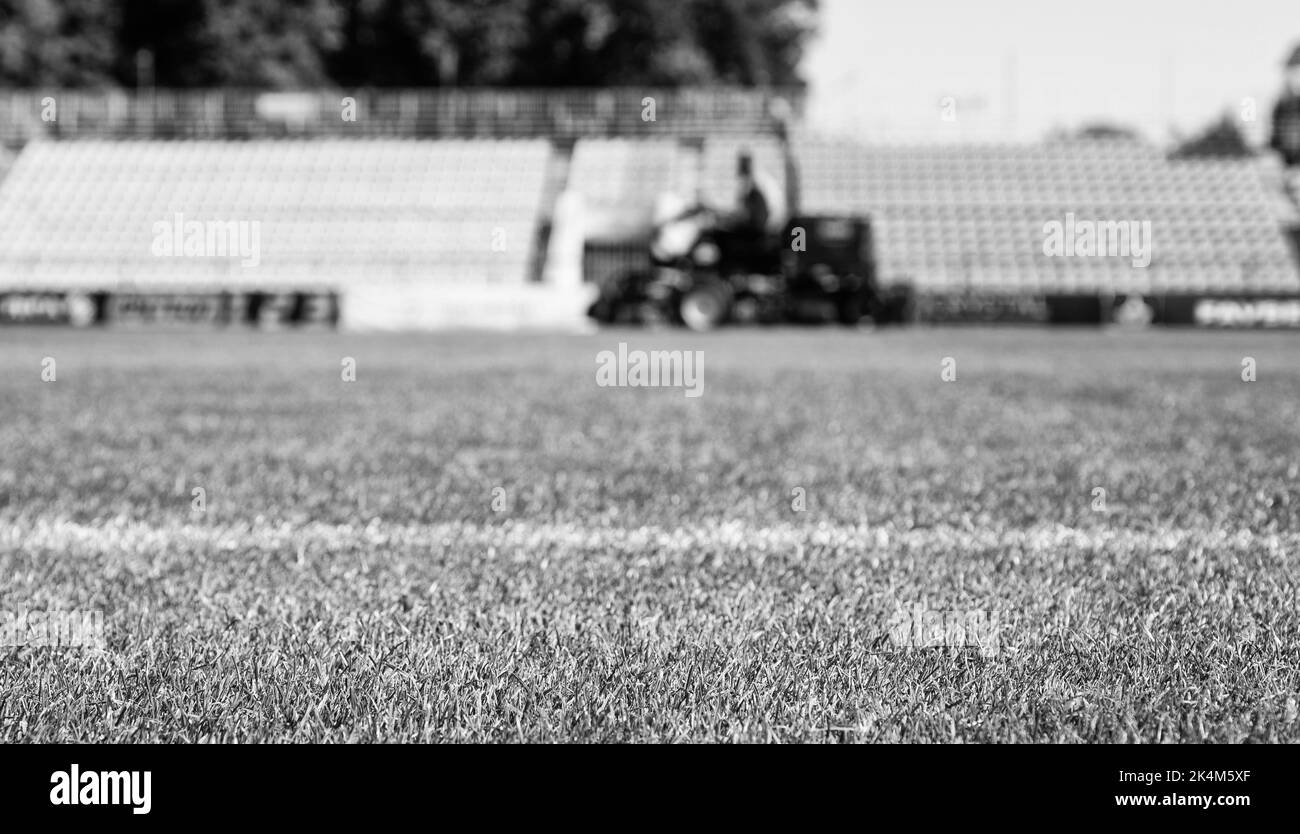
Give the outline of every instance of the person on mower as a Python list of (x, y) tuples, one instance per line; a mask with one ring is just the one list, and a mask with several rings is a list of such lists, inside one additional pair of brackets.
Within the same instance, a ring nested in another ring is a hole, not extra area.
[(774, 245), (773, 233), (777, 231), (783, 221), (779, 214), (771, 182), (756, 169), (752, 155), (747, 151), (742, 151), (737, 158), (737, 194), (734, 210), (720, 214), (717, 230), (717, 239), (725, 262), (744, 265), (750, 272), (761, 272), (768, 270)]
[(1273, 130), (1269, 145), (1279, 153), (1285, 166), (1283, 177), (1284, 187), (1293, 202), (1300, 203), (1300, 45), (1297, 45), (1286, 64), (1284, 77), (1285, 85), (1273, 111), (1272, 118)]

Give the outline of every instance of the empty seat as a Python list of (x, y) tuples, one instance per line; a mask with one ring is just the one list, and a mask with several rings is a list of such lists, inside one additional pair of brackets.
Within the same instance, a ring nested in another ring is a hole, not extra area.
[[(540, 219), (550, 147), (546, 141), (446, 140), (316, 140), (248, 142), (40, 142), (28, 144), (0, 185), (0, 288), (115, 289), (126, 283), (143, 288), (336, 288), (355, 280), (412, 279), (431, 282), (521, 283), (528, 279)], [(195, 231), (199, 232), (204, 246), (183, 251)], [(242, 241), (255, 257), (229, 251)], [(164, 251), (179, 240), (180, 255)]]

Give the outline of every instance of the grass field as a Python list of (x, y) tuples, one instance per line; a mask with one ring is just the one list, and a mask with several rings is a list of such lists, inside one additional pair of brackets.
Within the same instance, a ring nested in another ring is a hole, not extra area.
[[(27, 647), (0, 650), (0, 741), (405, 740), (1300, 741), (1300, 599), (1300, 339), (1286, 334), (1014, 330), (760, 331), (697, 336), (674, 332), (554, 336), (72, 332), (0, 330), (0, 610), (102, 609), (107, 623), (107, 652)], [(705, 351), (705, 393), (596, 387), (595, 355), (618, 344)], [(890, 617), (917, 604), (997, 618), (997, 652), (898, 646), (887, 637)], [(356, 358), (356, 382), (341, 381), (342, 357)], [(1245, 356), (1257, 360), (1258, 382), (1241, 381)], [(940, 380), (942, 358), (956, 360), (956, 382)], [(56, 359), (56, 381), (41, 381), (43, 357)], [(193, 510), (193, 489), (204, 489), (206, 509)]]

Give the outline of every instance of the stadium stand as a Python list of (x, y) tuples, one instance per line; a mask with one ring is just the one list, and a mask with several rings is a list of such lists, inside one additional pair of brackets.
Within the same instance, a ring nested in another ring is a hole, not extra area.
[[(337, 291), (343, 296), (344, 324), (355, 326), (424, 327), (452, 323), (508, 326), (556, 312), (529, 281), (535, 270), (537, 238), (551, 145), (541, 140), (294, 140), (243, 142), (30, 142), (0, 186), (0, 290), (192, 292), (215, 291)], [(241, 257), (167, 257), (156, 254), (160, 230), (178, 223), (257, 223), (259, 250), (254, 266)], [(568, 319), (579, 317), (581, 302), (569, 299)]]
[(568, 185), (570, 190), (581, 195), (588, 215), (587, 236), (588, 240), (615, 241), (645, 238), (645, 232), (651, 223), (656, 198), (666, 192), (690, 196), (695, 193), (699, 154), (673, 140), (590, 139), (578, 141), (574, 149)]
[[(0, 148), (0, 292), (120, 292), (333, 291), (343, 295), (344, 325), (364, 327), (513, 326), (581, 320), (583, 281), (649, 265), (646, 247), (657, 199), (666, 192), (726, 207), (734, 201), (735, 156), (744, 148), (778, 185), (785, 169), (767, 116), (773, 91), (667, 91), (656, 101), (657, 121), (642, 120), (643, 90), (447, 90), (358, 93), (356, 122), (339, 119), (333, 93), (60, 93), (58, 120), (44, 122), (36, 94), (0, 94), (0, 134), (21, 151), (8, 167)], [(923, 294), (1297, 293), (1300, 285), (1288, 228), (1297, 228), (1296, 206), (1283, 197), (1282, 175), (1272, 158), (1170, 160), (1160, 149), (1137, 141), (1077, 140), (1032, 144), (872, 144), (795, 135), (803, 212), (870, 214), (882, 278), (912, 280)], [(1141, 269), (1125, 257), (1050, 257), (1044, 253), (1045, 223), (1078, 220), (1151, 222), (1151, 262)], [(257, 222), (260, 247), (255, 267), (230, 257), (164, 257), (155, 253), (159, 225), (177, 222)]]
[[(155, 289), (252, 288), (265, 290), (326, 286), (346, 290), (362, 283), (406, 282), (503, 284), (524, 282), (529, 272), (550, 145), (541, 141), (313, 141), (269, 142), (37, 142), (26, 146), (0, 187), (0, 287), (96, 290), (131, 284)], [(259, 224), (260, 254), (255, 268), (229, 257), (158, 258), (153, 247), (161, 223), (173, 223), (179, 214), (183, 222), (250, 221)]]
[[(795, 143), (806, 212), (863, 212), (874, 217), (881, 270), (886, 276), (911, 277), (922, 292), (976, 291), (1006, 293), (1294, 292), (1300, 289), (1300, 280), (1279, 218), (1276, 194), (1266, 184), (1271, 175), (1269, 160), (1168, 161), (1158, 149), (1136, 142), (1078, 141), (1028, 145), (923, 145), (878, 146), (804, 138)], [(1070, 212), (1080, 219), (1151, 221), (1152, 257), (1148, 268), (1134, 268), (1129, 259), (1112, 257), (1049, 257), (1043, 253), (1044, 224), (1064, 220)], [(735, 155), (742, 147), (750, 149), (760, 166), (779, 182), (783, 173), (777, 144), (767, 136), (716, 139), (705, 144), (701, 188), (708, 199), (725, 203), (733, 190)]]
[(648, 243), (657, 199), (666, 192), (688, 198), (696, 192), (699, 169), (699, 148), (673, 139), (643, 139), (598, 138), (579, 140), (574, 147), (565, 202), (574, 208), (569, 222), (579, 223), (583, 245), (582, 274), (588, 282), (598, 282), (613, 274), (649, 269)]

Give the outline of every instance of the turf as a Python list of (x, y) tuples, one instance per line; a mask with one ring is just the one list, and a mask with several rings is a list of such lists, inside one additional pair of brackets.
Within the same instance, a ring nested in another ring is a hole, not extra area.
[[(0, 650), (0, 741), (718, 741), (1299, 741), (1297, 579), (1300, 544), (1300, 340), (1290, 334), (1015, 330), (810, 331), (394, 336), (299, 333), (81, 332), (0, 330), (0, 611), (102, 609), (109, 643), (104, 653), (30, 646)], [(618, 345), (704, 350), (705, 394), (596, 386), (596, 354)], [(891, 618), (916, 606), (983, 614), (997, 623), (997, 650), (911, 647), (890, 639)], [(1257, 360), (1258, 381), (1241, 381), (1245, 356)], [(342, 358), (356, 359), (356, 382), (341, 381)], [(956, 360), (957, 381), (940, 380), (943, 357)], [(41, 381), (42, 358), (56, 359), (56, 381)], [(206, 509), (193, 510), (193, 489), (205, 490)]]

